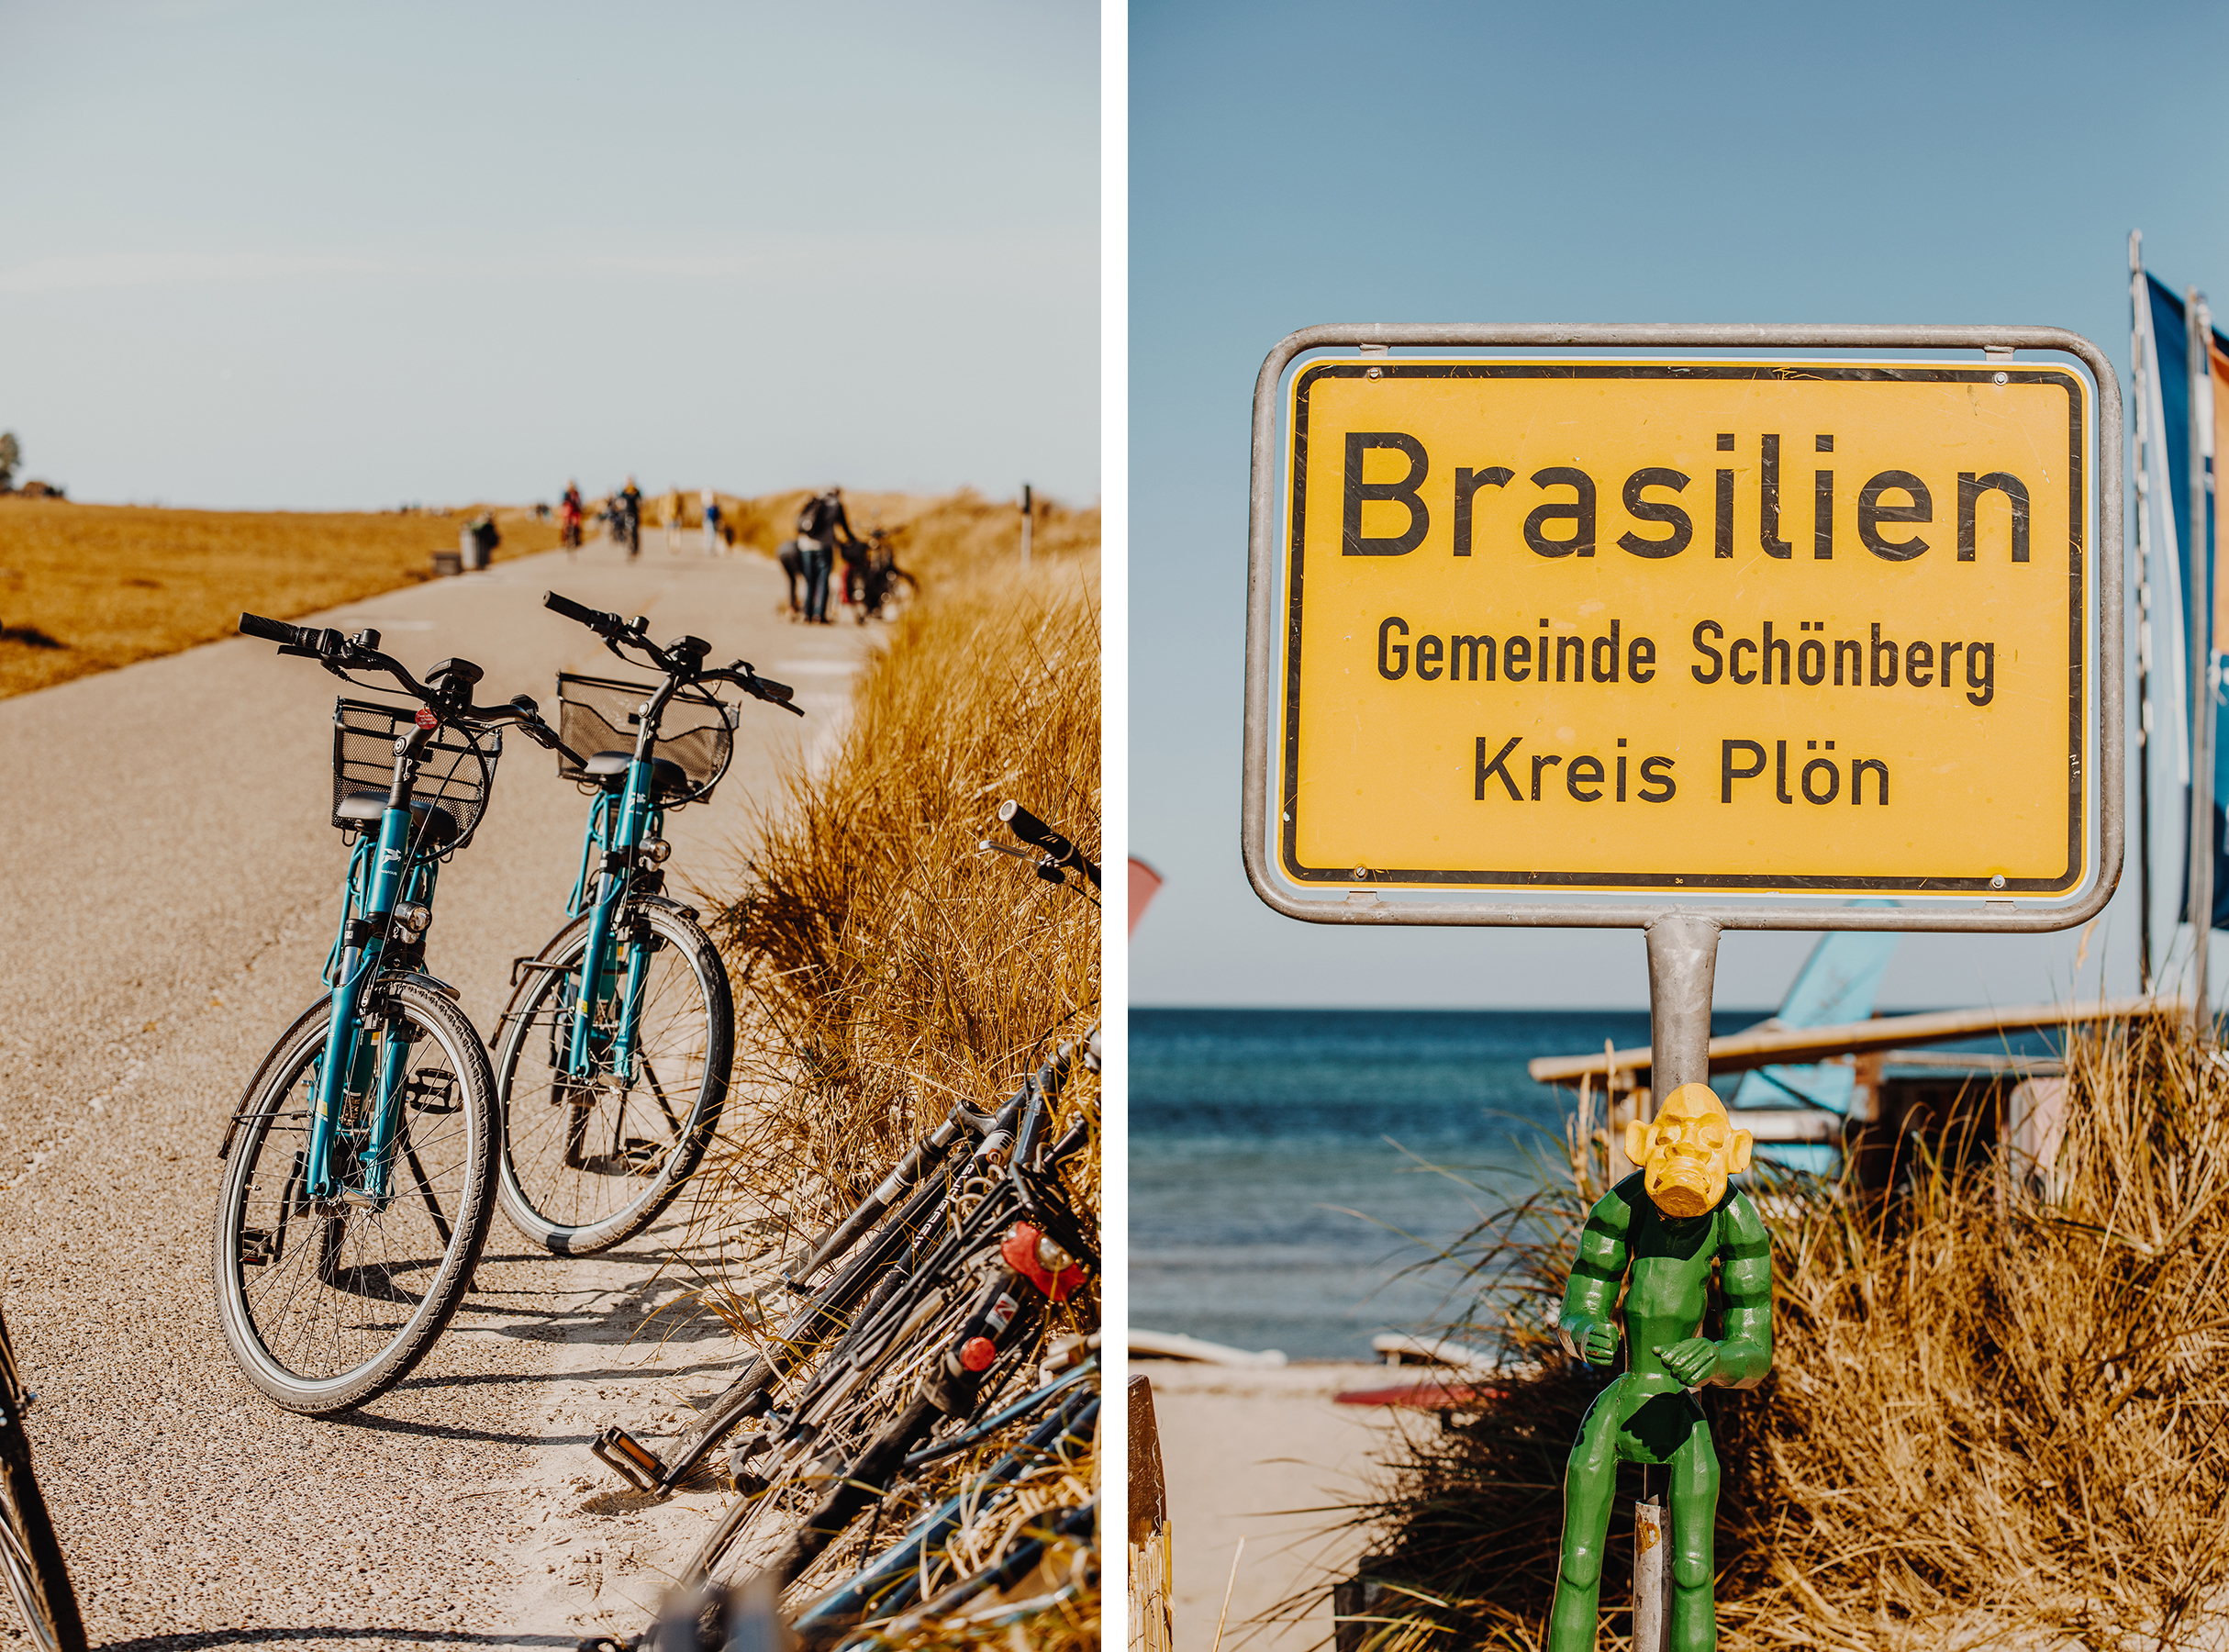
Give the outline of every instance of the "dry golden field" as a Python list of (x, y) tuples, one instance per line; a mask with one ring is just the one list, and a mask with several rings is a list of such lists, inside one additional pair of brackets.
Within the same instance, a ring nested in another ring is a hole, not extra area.
[[(433, 551), (454, 548), (471, 508), (451, 514), (230, 512), (93, 505), (0, 497), (0, 697), (11, 696), (229, 636), (243, 608), (287, 620), (429, 577)], [(557, 546), (557, 528), (521, 508), (496, 512), (502, 541), (496, 560)]]
[[(433, 551), (455, 548), (463, 523), (482, 507), (421, 513), (228, 512), (101, 505), (0, 496), (0, 698), (229, 636), (242, 609), (287, 620), (428, 578)], [(1016, 506), (964, 490), (937, 497), (867, 491), (845, 496), (855, 530), (887, 529), (901, 567), (925, 580), (952, 580), (1018, 549), (1021, 521)], [(793, 533), (797, 512), (810, 494), (800, 488), (754, 498), (718, 495), (741, 545), (769, 554)], [(1061, 562), (1097, 553), (1099, 512), (1038, 500), (1032, 553), (1042, 562)], [(557, 527), (522, 508), (496, 508), (500, 560), (557, 547)], [(700, 523), (695, 490), (685, 490), (692, 520)]]

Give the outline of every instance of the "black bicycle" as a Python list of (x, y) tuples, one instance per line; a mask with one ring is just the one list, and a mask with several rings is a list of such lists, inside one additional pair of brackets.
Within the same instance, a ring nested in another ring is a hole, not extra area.
[(35, 1641), (49, 1652), (84, 1652), (87, 1642), (67, 1568), (34, 1474), (25, 1417), (35, 1398), (22, 1381), (4, 1321), (0, 1319), (0, 1561), (5, 1563), (7, 1583)]
[[(1056, 1090), (1042, 1069), (1028, 1088), (1009, 1153), (982, 1155), (1006, 1160), (1003, 1174), (957, 1183), (941, 1213), (945, 1233), (912, 1269), (895, 1274), (862, 1305), (850, 1328), (729, 1452), (730, 1474), (741, 1495), (687, 1564), (683, 1576), (732, 1580), (763, 1572), (786, 1592), (812, 1593), (834, 1581), (844, 1561), (870, 1549), (882, 1524), (909, 1527), (925, 1488), (920, 1471), (984, 1440), (1006, 1420), (986, 1415), (1040, 1366), (1050, 1334), (1063, 1319), (1088, 1333), (1075, 1315), (1098, 1271), (1098, 1251), (1061, 1184), (1060, 1168), (1088, 1144), (1090, 1129), (1081, 1123), (1050, 1144), (1044, 1135)], [(1064, 1047), (1046, 1066), (1064, 1069), (1072, 1054)], [(863, 1535), (848, 1542), (856, 1522), (873, 1514)]]
[[(1013, 1152), (1018, 1123), (1031, 1103), (1055, 1105), (1069, 1075), (1072, 1053), (1064, 1047), (997, 1111), (981, 1114), (960, 1105), (921, 1137), (884, 1179), (784, 1274), (786, 1288), (804, 1300), (718, 1400), (670, 1462), (616, 1425), (592, 1442), (593, 1452), (633, 1489), (668, 1495), (697, 1475), (709, 1454), (736, 1428), (766, 1415), (786, 1381), (798, 1376), (849, 1331), (864, 1323), (924, 1265), (950, 1223), (956, 1200), (977, 1198)], [(997, 814), (1015, 835), (1038, 852), (1032, 870), (1043, 881), (1082, 891), (1099, 887), (1099, 868), (1062, 834), (1017, 802), (1007, 801)], [(984, 841), (982, 848), (1028, 860), (1031, 852)], [(817, 1289), (810, 1281), (836, 1268)]]

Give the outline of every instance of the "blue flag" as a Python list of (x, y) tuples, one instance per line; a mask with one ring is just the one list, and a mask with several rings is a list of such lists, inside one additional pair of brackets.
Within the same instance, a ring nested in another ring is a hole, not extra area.
[[(2189, 614), (2216, 612), (2213, 559), (2188, 554), (2191, 403), (2188, 362), (2189, 336), (2184, 299), (2146, 271), (2145, 312), (2138, 318), (2151, 343), (2145, 393), (2151, 403), (2147, 500), (2152, 563), (2154, 656), (2149, 682), (2152, 715), (2153, 865), (2168, 887), (2180, 890), (2175, 914), (2187, 910), (2189, 892), (2188, 787), (2192, 749), (2189, 664)], [(2216, 722), (2212, 773), (2214, 864), (2212, 928), (2229, 928), (2229, 720), (2223, 720), (2218, 659), (2225, 636), (2211, 626), (2211, 657), (2199, 664), (2214, 686)], [(2208, 543), (2212, 542), (2212, 407), (2198, 408), (2207, 449)], [(2211, 338), (2216, 396), (2222, 365), (2229, 361), (2229, 336), (2215, 329)]]

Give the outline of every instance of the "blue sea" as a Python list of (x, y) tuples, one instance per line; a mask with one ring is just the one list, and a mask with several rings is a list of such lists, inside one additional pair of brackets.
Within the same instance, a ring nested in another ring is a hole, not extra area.
[[(1502, 1192), (1535, 1186), (1534, 1161), (1560, 1161), (1566, 1092), (1530, 1080), (1528, 1059), (1647, 1044), (1646, 1012), (1138, 1009), (1131, 1011), (1131, 1271), (1134, 1324), (1302, 1358), (1368, 1358), (1374, 1333), (1427, 1329), (1455, 1316), (1452, 1269), (1404, 1273), (1461, 1235)], [(1769, 1010), (1718, 1010), (1713, 1032), (1733, 1032), (1764, 1019)], [(2004, 1049), (2004, 1041), (1983, 1039), (1970, 1047)], [(2013, 1041), (2017, 1048), (2041, 1048), (2033, 1035)]]

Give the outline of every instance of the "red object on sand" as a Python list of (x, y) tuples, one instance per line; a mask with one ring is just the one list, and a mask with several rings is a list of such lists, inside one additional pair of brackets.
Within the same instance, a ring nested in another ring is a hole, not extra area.
[(1345, 1391), (1335, 1395), (1336, 1401), (1343, 1404), (1385, 1406), (1436, 1412), (1475, 1408), (1486, 1401), (1501, 1397), (1501, 1390), (1461, 1383), (1425, 1383), (1371, 1390)]

